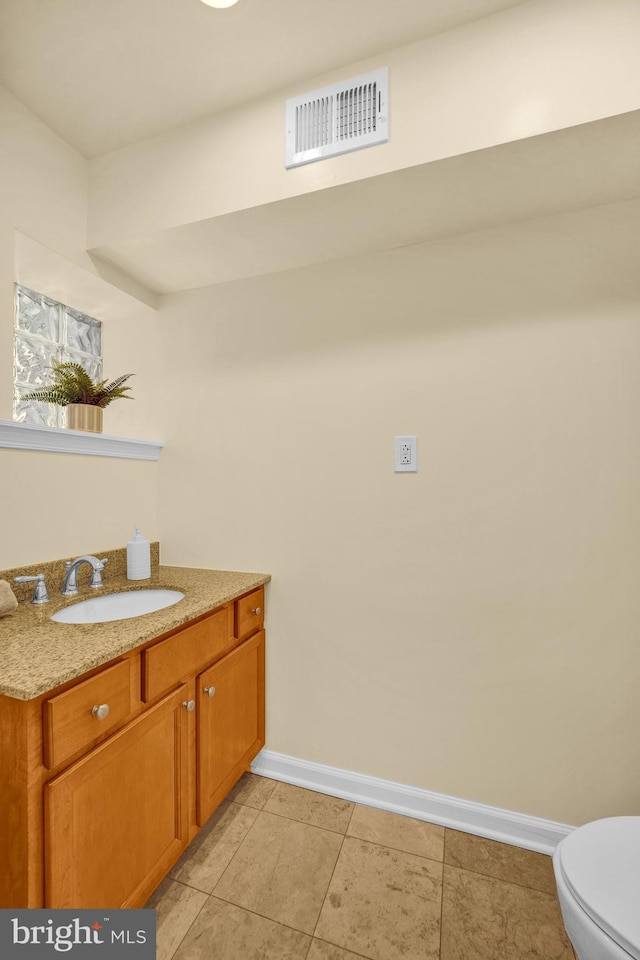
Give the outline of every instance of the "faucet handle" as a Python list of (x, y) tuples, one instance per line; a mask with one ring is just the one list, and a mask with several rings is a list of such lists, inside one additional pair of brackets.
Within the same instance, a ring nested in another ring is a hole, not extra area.
[(45, 575), (42, 573), (32, 576), (21, 576), (14, 578), (14, 583), (23, 583), (34, 582), (34, 590), (32, 598), (30, 602), (33, 604), (43, 604), (49, 602), (49, 597), (45, 581)]
[(103, 586), (103, 579), (102, 575), (104, 568), (109, 561), (108, 556), (98, 561), (98, 563), (94, 568), (90, 579), (89, 586), (93, 588), (99, 588)]

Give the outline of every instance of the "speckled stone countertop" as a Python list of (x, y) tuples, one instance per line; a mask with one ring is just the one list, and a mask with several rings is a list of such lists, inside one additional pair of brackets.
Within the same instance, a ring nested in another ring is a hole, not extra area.
[[(62, 597), (49, 587), (51, 599), (48, 604), (36, 606), (21, 598), (15, 614), (0, 618), (0, 694), (22, 700), (30, 700), (111, 660), (270, 581), (268, 574), (237, 572), (166, 566), (156, 566), (151, 578), (143, 581), (129, 581), (124, 574), (109, 577), (109, 567), (105, 572), (105, 586), (97, 591), (81, 585), (78, 595), (70, 598)], [(173, 606), (131, 619), (95, 624), (65, 624), (51, 621), (52, 614), (70, 604), (106, 593), (146, 588), (176, 589), (184, 592), (185, 598)]]

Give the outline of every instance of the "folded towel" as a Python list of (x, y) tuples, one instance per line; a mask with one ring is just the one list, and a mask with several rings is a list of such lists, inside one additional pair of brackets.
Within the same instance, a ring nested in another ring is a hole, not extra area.
[(0, 616), (2, 616), (13, 613), (18, 606), (18, 602), (8, 582), (4, 580), (0, 580)]

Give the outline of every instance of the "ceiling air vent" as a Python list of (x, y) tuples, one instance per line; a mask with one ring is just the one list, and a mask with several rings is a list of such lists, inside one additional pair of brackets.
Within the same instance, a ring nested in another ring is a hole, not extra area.
[(364, 75), (286, 100), (286, 169), (388, 141), (388, 68), (383, 68)]

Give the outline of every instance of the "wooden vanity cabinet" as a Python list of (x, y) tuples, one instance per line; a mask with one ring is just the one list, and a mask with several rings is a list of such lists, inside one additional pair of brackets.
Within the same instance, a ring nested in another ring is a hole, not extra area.
[(0, 697), (0, 807), (0, 847), (3, 851), (3, 869), (0, 873), (0, 907), (141, 907), (264, 744), (264, 592), (261, 588), (32, 702)]

